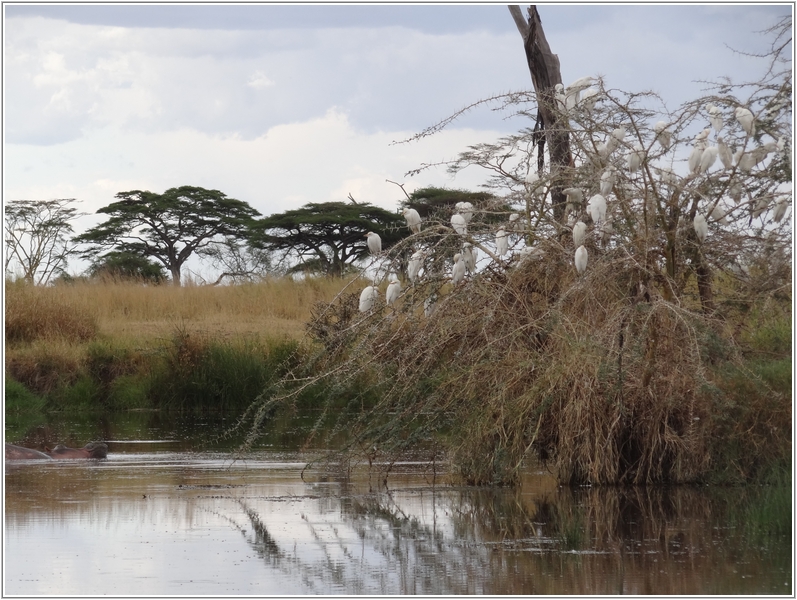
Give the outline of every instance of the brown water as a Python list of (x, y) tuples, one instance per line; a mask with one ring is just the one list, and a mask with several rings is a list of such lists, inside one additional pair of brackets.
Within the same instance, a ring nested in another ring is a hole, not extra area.
[[(791, 514), (764, 518), (759, 510), (772, 504), (773, 490), (762, 488), (723, 490), (707, 488), (560, 489), (540, 466), (529, 466), (519, 490), (462, 488), (445, 484), (425, 464), (397, 464), (385, 488), (363, 468), (349, 478), (316, 469), (301, 474), (309, 455), (298, 453), (290, 436), (233, 464), (227, 453), (201, 448), (201, 424), (188, 423), (192, 435), (179, 436), (181, 424), (106, 425), (110, 450), (108, 460), (5, 463), (4, 593), (10, 595), (83, 595), (486, 594), (793, 594)], [(92, 425), (61, 424), (53, 428), (90, 437)]]

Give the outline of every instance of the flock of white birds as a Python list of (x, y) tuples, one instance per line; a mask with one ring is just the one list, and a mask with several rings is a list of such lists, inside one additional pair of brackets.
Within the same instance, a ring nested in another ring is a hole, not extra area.
[[(725, 124), (720, 108), (709, 102), (705, 109), (711, 127), (701, 130), (695, 138), (687, 162), (690, 177), (695, 178), (708, 173), (719, 159), (723, 169), (749, 172), (771, 153), (785, 151), (785, 142), (783, 137), (746, 150), (747, 143), (756, 133), (756, 118), (748, 108), (739, 105), (735, 110), (735, 118), (747, 137), (739, 150), (732, 154), (720, 134)], [(613, 233), (612, 221), (607, 218), (607, 198), (613, 191), (618, 178), (617, 167), (611, 163), (602, 170), (596, 193), (587, 200), (584, 213), (593, 223), (598, 238), (605, 244)], [(600, 96), (599, 90), (593, 86), (596, 78), (582, 77), (567, 87), (557, 84), (555, 94), (556, 108), (568, 114), (577, 108), (591, 114)], [(582, 276), (587, 270), (589, 255), (584, 243), (588, 227), (570, 208), (583, 206), (584, 192), (579, 186), (563, 189), (575, 251), (573, 263), (578, 274)], [(454, 255), (450, 281), (456, 286), (465, 280), (467, 274), (476, 271), (476, 250), (471, 242), (463, 241), (462, 250)], [(524, 221), (519, 213), (512, 213), (507, 224), (499, 227), (495, 235), (495, 256), (502, 258), (508, 254), (510, 234), (523, 231)], [(622, 146), (626, 135), (625, 127), (617, 127), (600, 143), (595, 146), (597, 157), (593, 164), (607, 163), (612, 153)], [(458, 202), (450, 219), (451, 231), (464, 238), (468, 235), (468, 226), (474, 214), (474, 206), (469, 202)], [(708, 218), (722, 224), (727, 224), (725, 211), (715, 202), (708, 216), (699, 212), (694, 216), (693, 227), (698, 240), (702, 245), (708, 234)], [(645, 146), (638, 142), (625, 145), (629, 150), (625, 162), (629, 175), (633, 176), (646, 162)], [(660, 121), (653, 126), (654, 140), (666, 152), (670, 150), (674, 137), (671, 123)], [(411, 255), (407, 268), (407, 278), (412, 285), (417, 281), (428, 251), (418, 250)], [(378, 287), (371, 285), (362, 290), (358, 309), (364, 313), (373, 309), (378, 297)], [(421, 232), (422, 220), (417, 209), (407, 208), (402, 211), (408, 227), (414, 235)], [(391, 306), (401, 293), (401, 284), (396, 274), (390, 274), (385, 303)], [(776, 202), (772, 218), (773, 222), (781, 222), (788, 208), (787, 195), (781, 195)], [(678, 177), (670, 168), (652, 166), (664, 184), (676, 185)], [(381, 252), (381, 240), (376, 233), (366, 233), (370, 253), (377, 257)], [(529, 193), (539, 187), (540, 176), (530, 167), (524, 183)], [(741, 203), (742, 189), (738, 182), (732, 181), (727, 193), (737, 206)], [(518, 252), (519, 259), (543, 256), (542, 249), (525, 247)], [(770, 206), (766, 197), (751, 208), (753, 217), (757, 217)], [(435, 299), (430, 297), (424, 307), (428, 315)], [(709, 140), (713, 128), (715, 132), (714, 146)]]

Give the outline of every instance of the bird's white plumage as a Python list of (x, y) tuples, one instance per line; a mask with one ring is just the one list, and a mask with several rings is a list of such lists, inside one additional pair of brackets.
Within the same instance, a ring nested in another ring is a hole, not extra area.
[(581, 245), (586, 234), (587, 227), (586, 224), (581, 221), (578, 221), (573, 228), (572, 234), (575, 248)]
[(717, 140), (718, 155), (725, 169), (730, 169), (733, 165), (733, 158), (729, 148), (725, 143), (723, 139), (718, 137)]
[(359, 300), (359, 312), (367, 312), (372, 309), (378, 296), (378, 289), (374, 286), (367, 286), (362, 291)]
[(367, 239), (367, 243), (369, 250), (372, 254), (376, 255), (380, 253), (382, 248), (381, 237), (377, 234), (373, 232), (368, 232), (364, 235)]
[(658, 121), (654, 126), (654, 131), (656, 135), (656, 140), (662, 147), (665, 151), (669, 148), (671, 141), (672, 137), (672, 133), (668, 130), (669, 124), (665, 121)]
[(506, 231), (501, 227), (496, 234), (496, 250), (498, 255), (503, 257), (507, 254), (508, 250), (508, 241)]
[(405, 208), (403, 211), (403, 215), (405, 218), (408, 226), (413, 233), (420, 233), (421, 229), (421, 218), (417, 210), (412, 208)]
[(705, 216), (699, 213), (695, 216), (693, 224), (694, 229), (700, 242), (703, 243), (706, 238), (708, 230)]
[(627, 162), (628, 168), (631, 173), (635, 173), (641, 165), (644, 159), (644, 148), (641, 143), (637, 142), (634, 147), (629, 153), (627, 158)]
[(717, 133), (721, 131), (723, 124), (722, 114), (719, 108), (710, 103), (706, 105), (706, 109), (709, 114), (709, 120), (712, 126)]
[(578, 273), (582, 274), (586, 271), (588, 260), (588, 254), (587, 250), (584, 245), (580, 245), (576, 251), (574, 259), (576, 268)]
[(469, 202), (464, 201), (456, 203), (455, 207), (458, 213), (464, 218), (466, 223), (470, 222), (472, 218), (473, 214), (473, 205)]
[(706, 173), (713, 165), (717, 158), (718, 154), (718, 146), (709, 146), (702, 153), (698, 169), (700, 173)]
[(386, 292), (386, 305), (392, 305), (398, 297), (400, 293), (401, 289), (401, 284), (398, 278), (394, 275), (392, 275), (388, 286)]
[(466, 268), (467, 272), (471, 273), (475, 272), (475, 267), (477, 254), (477, 250), (468, 242), (464, 242), (462, 252), (462, 257), (465, 263)]
[(600, 194), (597, 194), (591, 197), (587, 205), (587, 212), (595, 223), (603, 221), (605, 217), (607, 206), (604, 196)]
[(452, 271), (452, 283), (455, 285), (462, 281), (465, 275), (466, 269), (465, 261), (460, 253), (454, 254), (454, 265)]
[(755, 134), (755, 120), (751, 111), (744, 107), (740, 106), (735, 109), (735, 116), (745, 133), (751, 136)]
[(604, 171), (601, 176), (600, 187), (600, 195), (607, 196), (613, 189), (616, 179), (616, 169), (613, 165), (609, 165)]
[(418, 276), (423, 260), (423, 251), (419, 250), (413, 253), (408, 263), (407, 272), (408, 278), (412, 284), (414, 283)]
[(467, 223), (463, 215), (457, 213), (451, 216), (451, 223), (452, 227), (459, 235), (463, 236), (467, 235)]

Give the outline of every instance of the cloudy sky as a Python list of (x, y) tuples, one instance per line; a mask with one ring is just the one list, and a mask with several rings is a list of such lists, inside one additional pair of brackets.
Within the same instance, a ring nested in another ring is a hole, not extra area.
[[(421, 163), (450, 159), (469, 144), (490, 140), (527, 125), (476, 109), (441, 134), (414, 144), (395, 144), (467, 105), (492, 94), (532, 88), (520, 37), (506, 5), (197, 5), (47, 5), (5, 3), (4, 7), (4, 199), (78, 198), (84, 211), (91, 213), (114, 200), (115, 193), (139, 188), (158, 192), (184, 184), (218, 189), (268, 215), (315, 201), (344, 200), (348, 194), (393, 210), (404, 194), (386, 179), (406, 184), (408, 190), (430, 185), (475, 189), (485, 176), (469, 169), (453, 180), (441, 168), (410, 178), (404, 174)], [(604, 75), (609, 88), (658, 91), (672, 108), (700, 92), (703, 82), (727, 75), (738, 81), (755, 77), (762, 65), (731, 50), (757, 51), (767, 46), (760, 32), (791, 11), (791, 5), (590, 5), (539, 5), (547, 40), (560, 58), (565, 83), (586, 75)], [(80, 231), (100, 220), (87, 216), (75, 228)]]

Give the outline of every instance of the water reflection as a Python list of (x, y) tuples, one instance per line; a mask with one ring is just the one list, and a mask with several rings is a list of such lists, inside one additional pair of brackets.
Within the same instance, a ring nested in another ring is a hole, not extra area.
[(179, 444), (151, 442), (178, 439), (173, 426), (157, 431), (116, 424), (117, 439), (108, 460), (5, 465), (5, 592), (9, 594), (188, 594), (446, 594), (680, 594), (792, 594), (791, 497), (789, 488), (561, 488), (539, 467), (529, 466), (518, 490), (457, 487), (433, 478), (425, 466), (409, 463), (394, 465), (386, 488), (364, 468), (347, 477), (318, 470), (302, 472), (308, 457), (289, 447), (262, 449), (232, 464), (225, 451), (202, 449), (201, 438)]

